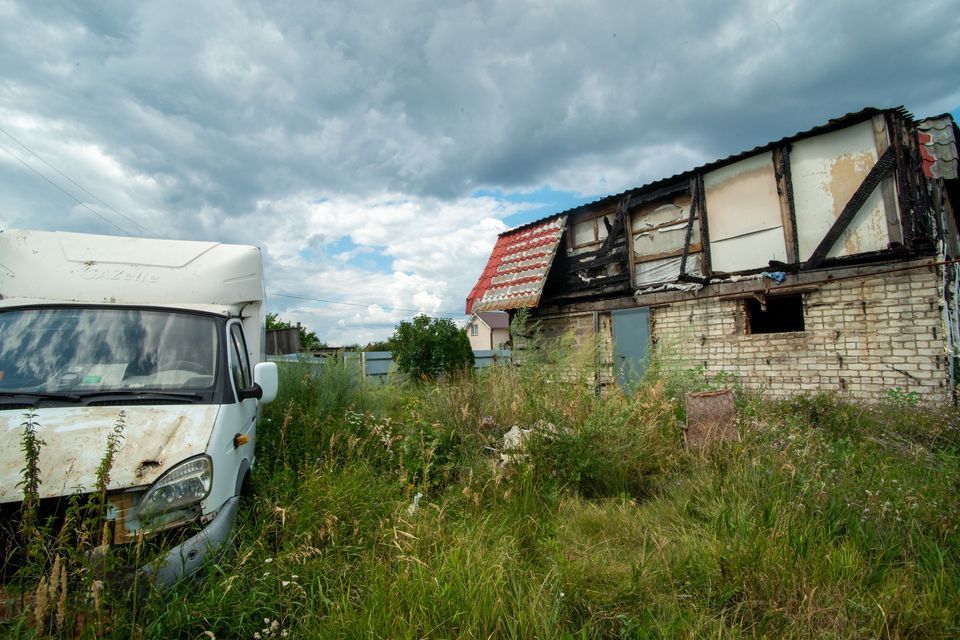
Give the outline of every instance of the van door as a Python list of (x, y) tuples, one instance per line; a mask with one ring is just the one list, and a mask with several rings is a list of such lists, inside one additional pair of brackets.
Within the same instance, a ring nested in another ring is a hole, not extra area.
[[(237, 403), (228, 409), (236, 436), (246, 436), (246, 443), (234, 447), (235, 462), (238, 476), (237, 483), (243, 480), (242, 476), (250, 467), (254, 459), (255, 433), (259, 402), (256, 398), (239, 399), (239, 390), (248, 389), (253, 385), (253, 377), (241, 322), (232, 320), (228, 326), (228, 356), (230, 380)], [(239, 442), (235, 436), (234, 441)]]

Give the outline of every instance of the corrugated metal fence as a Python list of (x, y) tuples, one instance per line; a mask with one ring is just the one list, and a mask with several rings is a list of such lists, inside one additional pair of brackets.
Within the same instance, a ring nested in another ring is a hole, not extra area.
[[(362, 374), (366, 382), (376, 384), (385, 384), (393, 370), (393, 360), (391, 352), (343, 352), (337, 357), (341, 357), (347, 365), (356, 367), (358, 372)], [(479, 369), (499, 364), (511, 364), (511, 350), (482, 350), (474, 351), (475, 363), (475, 368)], [(335, 358), (327, 357), (316, 357), (305, 354), (294, 354), (292, 355), (268, 355), (267, 360), (275, 362), (291, 362), (300, 363), (319, 368)]]

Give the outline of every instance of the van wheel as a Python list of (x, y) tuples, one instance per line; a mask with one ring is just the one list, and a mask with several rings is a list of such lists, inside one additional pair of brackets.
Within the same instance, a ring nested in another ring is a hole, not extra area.
[(239, 494), (241, 506), (248, 507), (252, 504), (253, 494), (254, 493), (251, 473), (247, 471), (242, 480)]

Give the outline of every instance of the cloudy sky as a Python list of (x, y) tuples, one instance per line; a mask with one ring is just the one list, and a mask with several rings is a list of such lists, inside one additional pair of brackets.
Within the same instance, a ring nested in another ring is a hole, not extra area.
[(272, 2), (223, 1), (0, 2), (0, 228), (31, 228), (258, 244), (264, 252), (269, 309), (308, 326), (330, 344), (363, 343), (388, 336), (397, 322), (419, 311), (463, 320), (464, 299), (481, 271), (498, 233), (516, 225), (788, 135), (865, 106), (905, 106), (918, 116), (954, 112), (960, 107), (960, 1), (729, 2), (701, 3), (651, 1), (589, 2), (542, 0), (499, 2)]

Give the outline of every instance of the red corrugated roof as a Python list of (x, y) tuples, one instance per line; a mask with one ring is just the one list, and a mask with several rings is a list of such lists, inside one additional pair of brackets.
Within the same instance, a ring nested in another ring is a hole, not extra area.
[(536, 306), (538, 302), (565, 226), (566, 216), (557, 216), (536, 225), (532, 225), (499, 237), (486, 266), (477, 283), (466, 299), (466, 310), (467, 314), (483, 311), (502, 310)]

